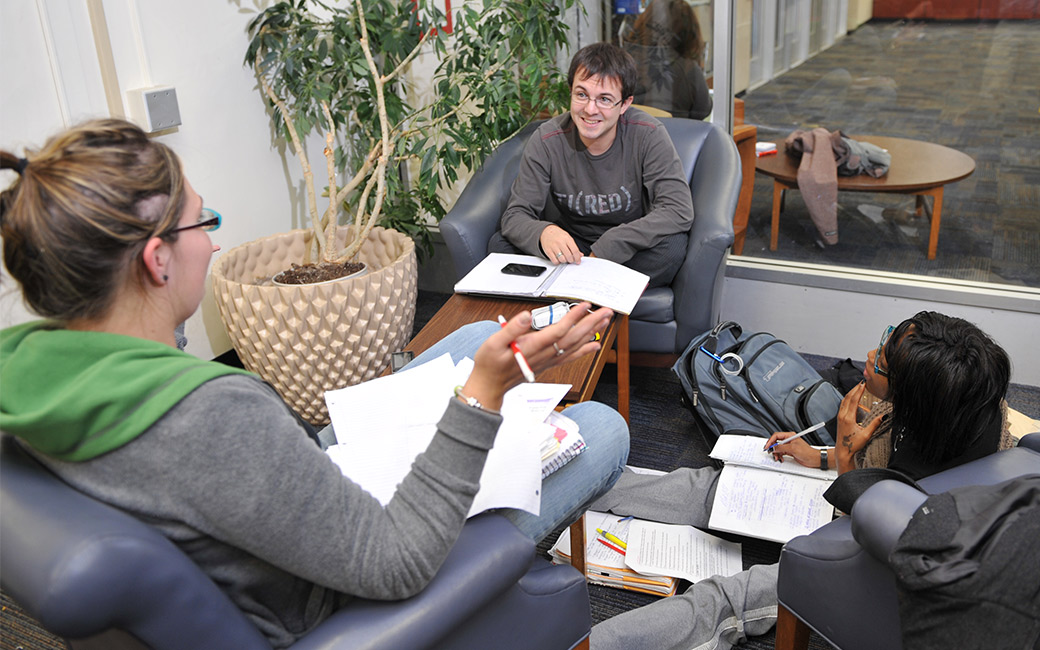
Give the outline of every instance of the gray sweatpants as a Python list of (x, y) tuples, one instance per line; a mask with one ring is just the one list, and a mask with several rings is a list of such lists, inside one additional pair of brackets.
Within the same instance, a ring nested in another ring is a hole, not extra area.
[[(686, 592), (616, 616), (593, 627), (591, 641), (592, 650), (630, 650), (634, 648), (697, 650), (725, 650), (753, 636), (765, 633), (775, 624), (777, 612), (777, 565), (756, 565), (750, 569), (729, 577), (716, 576), (693, 584)], [(662, 476), (639, 475), (626, 470), (612, 489), (591, 505), (592, 510), (668, 523), (707, 527), (719, 474), (714, 468), (683, 468)]]

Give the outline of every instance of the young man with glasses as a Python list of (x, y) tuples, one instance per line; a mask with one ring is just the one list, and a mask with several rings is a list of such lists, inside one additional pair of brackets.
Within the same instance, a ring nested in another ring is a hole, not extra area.
[(500, 229), (489, 242), (489, 252), (520, 253), (542, 256), (555, 263), (580, 263), (583, 256), (590, 255), (616, 261), (650, 276), (650, 287), (670, 284), (686, 255), (688, 235), (694, 217), (690, 189), (676, 150), (660, 121), (631, 106), (637, 73), (631, 56), (613, 44), (599, 43), (582, 48), (572, 59), (568, 77), (571, 93), (570, 111), (544, 122), (527, 142), (509, 204), (501, 218)]

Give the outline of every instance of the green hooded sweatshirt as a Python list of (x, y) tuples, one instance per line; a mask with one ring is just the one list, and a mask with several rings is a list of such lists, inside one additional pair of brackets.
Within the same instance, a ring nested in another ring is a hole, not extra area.
[(203, 383), (222, 375), (247, 372), (220, 363), (202, 360), (164, 344), (135, 337), (107, 333), (66, 330), (52, 323), (38, 321), (0, 330), (0, 431), (18, 437), (40, 452), (65, 461), (89, 460), (124, 445), (144, 432), (182, 399)]

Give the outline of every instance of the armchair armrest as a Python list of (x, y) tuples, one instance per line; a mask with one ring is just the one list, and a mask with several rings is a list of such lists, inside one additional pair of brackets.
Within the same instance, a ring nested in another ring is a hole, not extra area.
[[(739, 156), (732, 137), (711, 124), (675, 118), (664, 121), (685, 165), (694, 166), (688, 171), (695, 214), (686, 258), (673, 283), (675, 319), (677, 326), (674, 354), (680, 354), (695, 336), (711, 328), (717, 323), (720, 312), (725, 261), (734, 239), (733, 219), (740, 191), (742, 175)], [(695, 136), (691, 144), (688, 132)]]
[(1040, 452), (1040, 433), (1033, 433), (1023, 436), (1020, 440), (1018, 446), (1023, 448), (1030, 449), (1037, 452)]
[(125, 629), (152, 648), (166, 648), (174, 638), (181, 648), (270, 648), (270, 644), (205, 574), (158, 531), (122, 512), (74, 490), (52, 474), (5, 435), (0, 454), (3, 516), (0, 520), (0, 573), (3, 589), (52, 633), (71, 639), (91, 638), (114, 628)]
[(887, 562), (888, 557), (915, 512), (929, 496), (907, 484), (898, 481), (886, 480), (877, 483), (869, 488), (857, 499), (853, 508), (851, 520), (852, 534), (855, 540), (876, 559), (882, 562)]
[(461, 626), (490, 601), (516, 584), (527, 571), (535, 555), (534, 543), (510, 522), (500, 515), (486, 514), (471, 519), (464, 527), (458, 540), (435, 577), (422, 592), (405, 601), (380, 601), (356, 599), (322, 623), (304, 638), (293, 645), (293, 650), (403, 648), (432, 648), (445, 636)]

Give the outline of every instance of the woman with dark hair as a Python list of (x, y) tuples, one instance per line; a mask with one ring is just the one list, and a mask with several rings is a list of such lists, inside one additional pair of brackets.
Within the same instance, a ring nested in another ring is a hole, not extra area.
[(713, 105), (703, 70), (705, 45), (696, 15), (686, 0), (652, 0), (634, 22), (631, 33), (625, 40), (624, 49), (631, 54), (636, 63), (638, 78), (634, 93), (634, 103), (658, 108), (669, 112), (674, 117), (701, 119), (710, 114)]
[[(887, 327), (876, 350), (868, 351), (864, 380), (847, 394), (839, 407), (837, 447), (820, 450), (799, 439), (775, 448), (774, 455), (780, 461), (787, 455), (804, 466), (826, 468), (836, 466), (839, 474), (858, 468), (889, 467), (918, 479), (1012, 446), (1004, 399), (1010, 379), (1010, 363), (1005, 352), (988, 336), (969, 322), (933, 312), (922, 312), (894, 327)], [(712, 578), (694, 584), (685, 594), (665, 599), (602, 622), (593, 629), (592, 646), (597, 650), (624, 650), (632, 647), (725, 649), (772, 628), (777, 614), (777, 565), (757, 565), (733, 576)], [(707, 529), (720, 471), (708, 467), (680, 469), (660, 477), (625, 472), (611, 491), (590, 506), (593, 510)], [(776, 432), (762, 448), (792, 436), (793, 432)], [(864, 418), (860, 404), (866, 395), (872, 406)]]
[[(477, 323), (457, 331), (414, 360), (413, 365), (448, 352), (456, 362), (471, 356), (475, 364), (467, 382), (450, 398), (429, 446), (416, 460), (386, 507), (347, 477), (312, 440), (278, 394), (255, 375), (178, 351), (174, 329), (197, 309), (204, 294), (209, 261), (216, 249), (209, 236), (222, 222), (189, 184), (175, 154), (131, 123), (103, 119), (72, 128), (23, 159), (3, 152), (0, 164), (19, 175), (0, 196), (0, 226), (5, 264), (30, 307), (46, 320), (6, 328), (0, 337), (0, 431), (15, 436), (31, 455), (76, 489), (140, 518), (163, 533), (208, 574), (275, 647), (287, 647), (355, 596), (381, 600), (404, 599), (422, 590), (438, 570), (464, 524), (502, 419), (498, 411), (506, 390), (523, 380), (510, 346), (514, 339), (535, 372), (599, 349), (591, 337), (608, 323), (610, 310), (573, 309), (557, 325), (532, 333), (530, 312), (523, 312), (505, 324)], [(580, 425), (588, 449), (542, 483), (540, 516), (507, 508), (502, 513), (535, 541), (575, 518), (617, 479), (628, 455), (628, 428), (620, 414), (601, 404), (585, 402), (564, 411)]]
[[(828, 450), (815, 449), (801, 439), (776, 448), (801, 464), (816, 468), (830, 463), (828, 453), (832, 454), (839, 473), (862, 467), (888, 467), (917, 479), (1013, 446), (1007, 422), (1007, 406), (1004, 399), (1010, 380), (1010, 361), (1005, 351), (974, 325), (962, 319), (933, 312), (921, 312), (884, 332), (878, 348), (868, 353), (863, 383), (850, 391), (839, 412), (839, 432), (835, 448)], [(863, 427), (853, 426), (864, 394), (876, 396)], [(786, 437), (787, 433), (776, 433), (767, 444)]]

